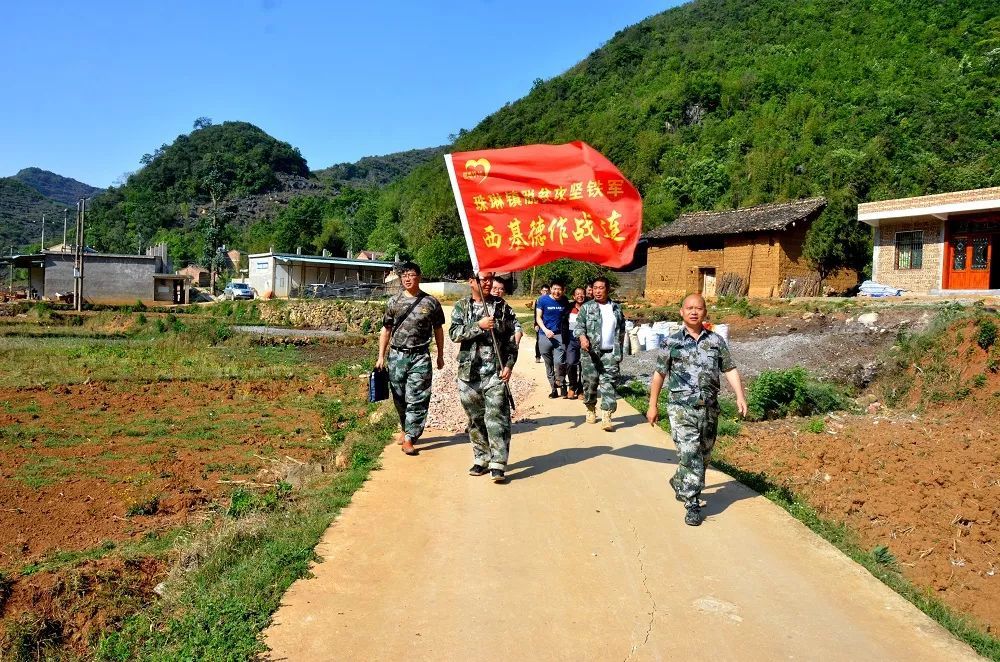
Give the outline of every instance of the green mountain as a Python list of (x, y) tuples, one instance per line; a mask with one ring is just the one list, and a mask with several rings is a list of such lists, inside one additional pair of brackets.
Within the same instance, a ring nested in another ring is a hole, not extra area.
[[(0, 251), (7, 254), (13, 246), (14, 252), (20, 252), (32, 244), (37, 245), (41, 239), (41, 223), (43, 214), (46, 218), (46, 246), (61, 242), (65, 204), (48, 198), (15, 177), (0, 178)], [(70, 232), (72, 236), (75, 219), (75, 207), (70, 206), (69, 217)]]
[[(857, 202), (1000, 184), (1000, 3), (987, 0), (697, 0), (626, 28), (566, 73), (547, 81), (537, 80), (527, 96), (496, 111), (456, 140), (455, 150), (583, 140), (604, 153), (636, 184), (644, 196), (644, 227), (649, 230), (690, 210), (730, 208), (821, 194), (832, 201), (810, 239), (816, 252), (826, 260), (862, 263), (870, 257), (868, 234), (855, 220)], [(373, 249), (401, 243), (411, 255), (461, 232), (443, 163), (435, 159), (383, 191)]]
[(406, 176), (415, 168), (435, 159), (442, 158), (447, 149), (443, 147), (417, 149), (380, 156), (366, 156), (353, 163), (340, 163), (312, 173), (321, 180), (355, 186), (385, 186)]
[(294, 197), (315, 192), (321, 187), (311, 179), (306, 162), (297, 148), (272, 137), (256, 126), (243, 122), (225, 122), (216, 126), (203, 117), (195, 122), (195, 130), (141, 158), (142, 168), (130, 176), (123, 186), (111, 188), (95, 199), (88, 222), (88, 235), (96, 249), (120, 252), (135, 252), (152, 243), (164, 241), (170, 245), (172, 255), (179, 260), (202, 260), (215, 254), (214, 248), (224, 243), (232, 243), (246, 227), (258, 218), (265, 217)]
[(176, 263), (208, 263), (216, 254), (214, 249), (224, 243), (251, 252), (272, 248), (281, 251), (303, 250), (318, 252), (325, 249), (341, 255), (364, 248), (375, 226), (379, 185), (388, 184), (406, 175), (416, 166), (444, 154), (441, 147), (366, 158), (354, 164), (339, 164), (312, 174), (296, 148), (275, 139), (251, 124), (231, 121), (216, 126), (200, 118), (194, 130), (142, 158), (143, 168), (131, 176), (123, 186), (111, 189), (95, 199), (88, 221), (88, 243), (103, 251), (136, 252), (153, 243), (166, 242)]
[(90, 198), (103, 191), (102, 189), (88, 185), (71, 178), (64, 177), (55, 173), (35, 167), (30, 167), (21, 170), (13, 177), (36, 190), (44, 196), (74, 208), (79, 198)]

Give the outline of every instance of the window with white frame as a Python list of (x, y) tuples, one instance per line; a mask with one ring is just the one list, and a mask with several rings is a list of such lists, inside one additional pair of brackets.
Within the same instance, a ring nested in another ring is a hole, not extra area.
[(896, 257), (895, 264), (895, 268), (901, 270), (922, 269), (923, 231), (907, 231), (895, 233), (895, 251)]

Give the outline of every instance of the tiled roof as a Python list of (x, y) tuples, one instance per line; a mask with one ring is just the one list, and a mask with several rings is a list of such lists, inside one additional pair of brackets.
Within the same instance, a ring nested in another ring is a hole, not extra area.
[(775, 203), (724, 211), (696, 212), (683, 214), (672, 223), (662, 226), (644, 234), (643, 238), (654, 242), (659, 239), (694, 236), (740, 234), (784, 229), (791, 223), (805, 219), (824, 207), (828, 203), (823, 196), (789, 202)]

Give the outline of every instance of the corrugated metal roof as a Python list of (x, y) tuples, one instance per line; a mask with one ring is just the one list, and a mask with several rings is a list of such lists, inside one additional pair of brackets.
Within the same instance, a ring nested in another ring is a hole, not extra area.
[(316, 264), (324, 264), (336, 266), (351, 266), (362, 267), (369, 266), (384, 269), (392, 269), (394, 266), (394, 262), (366, 260), (358, 260), (332, 256), (318, 256), (291, 254), (268, 253), (248, 255), (249, 259), (269, 258), (274, 257), (277, 261), (285, 263), (292, 263), (296, 262)]

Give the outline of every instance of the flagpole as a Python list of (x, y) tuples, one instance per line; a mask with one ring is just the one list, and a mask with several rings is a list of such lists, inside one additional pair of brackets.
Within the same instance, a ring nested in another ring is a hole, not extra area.
[[(495, 334), (495, 328), (490, 328), (490, 335), (497, 360), (498, 377), (502, 372), (501, 361), (502, 356), (500, 350), (499, 344)], [(475, 274), (481, 298), (488, 316), (493, 317), (487, 305), (486, 297), (491, 295), (484, 293), (482, 281), (478, 271)], [(515, 403), (507, 381), (503, 381), (506, 398), (511, 408), (512, 413), (515, 409)], [(493, 312), (495, 314), (495, 305)]]

